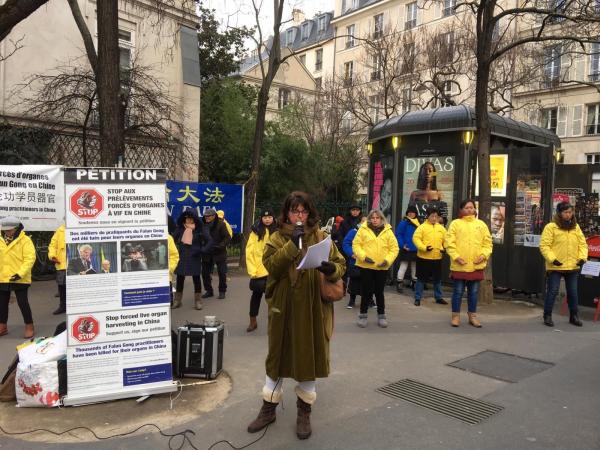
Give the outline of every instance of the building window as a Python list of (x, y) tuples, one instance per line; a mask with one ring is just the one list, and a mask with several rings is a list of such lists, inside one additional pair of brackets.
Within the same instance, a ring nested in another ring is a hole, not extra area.
[[(600, 42), (592, 43), (591, 49), (590, 62), (590, 66), (589, 75), (590, 81), (600, 81)], [(598, 1), (598, 5), (600, 5), (600, 1)]]
[(327, 22), (327, 17), (325, 16), (321, 16), (318, 20), (318, 32), (321, 33), (325, 31), (326, 30)]
[(444, 0), (443, 16), (446, 17), (455, 14), (456, 0)]
[(303, 41), (308, 39), (309, 35), (309, 23), (305, 23), (302, 25), (301, 32), (301, 40)]
[(344, 13), (350, 10), (351, 9), (356, 9), (358, 6), (358, 0), (342, 0), (342, 12)]
[[(552, 11), (558, 14), (566, 14), (567, 0), (548, 0), (548, 8)], [(548, 19), (549, 22), (554, 23), (561, 22), (565, 20), (565, 18), (560, 16), (550, 16)]]
[(322, 77), (318, 77), (316, 78), (315, 79), (315, 84), (317, 89), (321, 89), (322, 87)]
[(402, 90), (402, 108), (401, 112), (404, 113), (409, 112), (411, 109), (412, 97), (412, 91), (410, 87)]
[(440, 48), (441, 58), (444, 63), (448, 64), (453, 62), (454, 58), (454, 32), (446, 32), (448, 33), (443, 33), (439, 35), (440, 43)]
[(381, 97), (378, 95), (374, 95), (369, 97), (369, 101), (371, 110), (370, 118), (371, 118), (372, 123), (377, 123), (380, 119), (380, 113)]
[(346, 27), (346, 48), (349, 48), (354, 47), (355, 43), (354, 35), (355, 33), (355, 24)]
[(406, 16), (405, 29), (408, 30), (413, 28), (416, 27), (417, 23), (417, 13), (418, 9), (417, 6), (417, 2), (413, 2), (406, 5)]
[(279, 95), (278, 108), (281, 109), (285, 108), (286, 106), (290, 104), (291, 98), (291, 92), (289, 89), (285, 88), (280, 88), (279, 91)]
[(373, 66), (372, 65), (371, 80), (373, 81), (382, 79), (381, 78), (381, 56), (379, 53), (375, 53), (372, 58), (372, 62)]
[(354, 62), (350, 61), (344, 64), (344, 85), (347, 86), (351, 86), (353, 81), (353, 63)]
[(352, 113), (349, 111), (344, 112), (344, 113), (342, 117), (342, 121), (341, 126), (343, 131), (349, 134), (352, 130)]
[(291, 46), (293, 43), (293, 37), (294, 31), (293, 29), (289, 29), (286, 31), (286, 35), (285, 42), (286, 40), (285, 46)]
[(443, 96), (443, 97), (440, 101), (440, 105), (442, 108), (445, 107), (453, 106), (454, 102), (451, 100), (452, 96), (452, 90), (453, 82), (451, 81), (445, 81), (442, 88)]
[(561, 46), (557, 45), (545, 49), (544, 62), (544, 74), (543, 87), (547, 88), (554, 87), (558, 86), (560, 78), (561, 54)]
[(306, 54), (302, 54), (304, 55), (300, 55), (299, 59), (302, 64), (302, 65), (306, 66)]
[(587, 154), (586, 156), (587, 160), (587, 164), (600, 164), (600, 154), (596, 154)]
[(318, 49), (316, 50), (315, 59), (315, 71), (320, 71), (322, 70), (323, 56), (323, 49)]
[(555, 133), (557, 132), (557, 124), (558, 108), (551, 108), (542, 110), (541, 114), (542, 120), (541, 124), (542, 128), (548, 129)]
[(600, 134), (600, 104), (588, 105), (587, 116), (586, 133), (589, 135), (595, 135)]
[(383, 33), (383, 13), (379, 14), (374, 16), (374, 26), (373, 39), (378, 39), (382, 37)]

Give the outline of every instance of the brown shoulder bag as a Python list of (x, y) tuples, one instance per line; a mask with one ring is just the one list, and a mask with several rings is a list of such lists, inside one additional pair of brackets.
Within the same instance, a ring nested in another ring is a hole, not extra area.
[[(334, 282), (328, 281), (324, 274), (319, 271), (319, 280), (321, 299), (324, 303), (340, 301), (344, 296), (344, 290), (343, 281), (341, 278)], [(319, 231), (318, 233), (319, 241), (321, 241), (325, 238), (323, 232)]]

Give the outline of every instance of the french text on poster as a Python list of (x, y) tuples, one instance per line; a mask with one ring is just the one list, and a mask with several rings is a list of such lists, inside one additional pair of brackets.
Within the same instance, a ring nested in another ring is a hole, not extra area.
[(56, 165), (0, 165), (0, 217), (15, 216), (19, 218), (27, 231), (53, 231), (61, 225), (64, 214), (64, 188), (62, 168)]

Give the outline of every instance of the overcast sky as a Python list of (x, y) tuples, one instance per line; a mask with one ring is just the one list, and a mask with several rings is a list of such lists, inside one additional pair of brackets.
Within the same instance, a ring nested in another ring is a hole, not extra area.
[[(217, 15), (222, 21), (223, 25), (236, 26), (246, 25), (251, 26), (255, 25), (254, 13), (252, 7), (252, 0), (203, 0), (202, 5), (217, 11)], [(294, 7), (300, 9), (305, 13), (307, 18), (311, 18), (318, 12), (333, 11), (335, 0), (286, 0), (286, 9), (283, 16), (284, 21), (291, 19), (291, 12)], [(272, 16), (273, 4), (272, 0), (262, 0), (261, 15), (262, 21), (263, 33), (270, 34), (267, 30), (272, 30)], [(258, 4), (261, 0), (255, 0)], [(281, 28), (286, 28), (286, 24)]]

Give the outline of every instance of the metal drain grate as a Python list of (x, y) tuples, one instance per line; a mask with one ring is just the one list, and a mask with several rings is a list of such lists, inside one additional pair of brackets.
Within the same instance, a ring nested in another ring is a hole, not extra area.
[(395, 398), (401, 399), (462, 421), (471, 424), (478, 424), (501, 411), (503, 407), (493, 404), (470, 398), (447, 391), (409, 379), (406, 379), (378, 388), (377, 391), (385, 395)]

